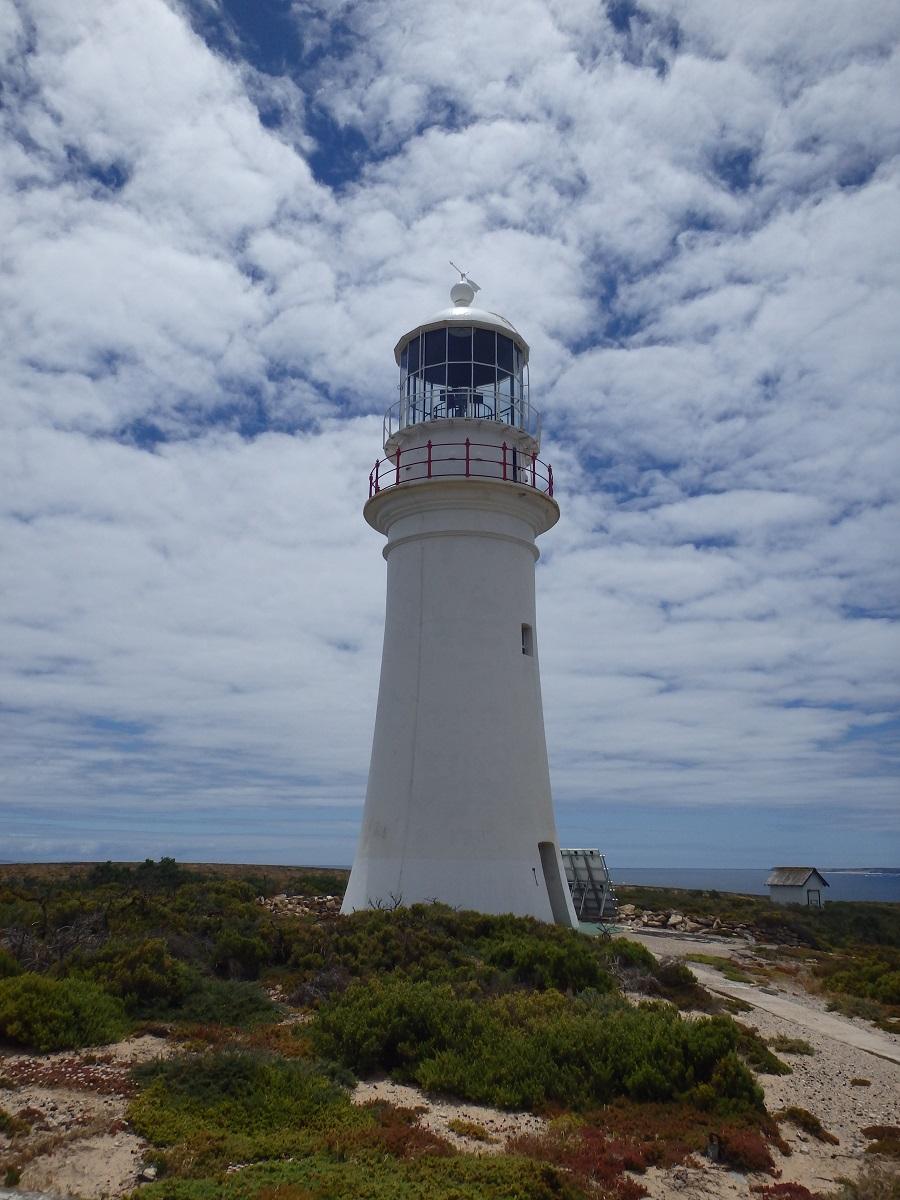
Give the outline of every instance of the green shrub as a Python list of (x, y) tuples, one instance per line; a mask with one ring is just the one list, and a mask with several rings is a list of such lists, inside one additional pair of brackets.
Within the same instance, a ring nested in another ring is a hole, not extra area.
[(248, 982), (199, 978), (192, 989), (169, 1015), (180, 1021), (198, 1024), (217, 1024), (244, 1029), (251, 1029), (277, 1020), (280, 1014), (278, 1009), (258, 985)]
[(22, 969), (16, 959), (7, 951), (2, 947), (0, 947), (0, 980), (18, 975), (22, 973)]
[(776, 1121), (787, 1121), (820, 1141), (832, 1144), (838, 1144), (838, 1138), (825, 1129), (816, 1115), (803, 1108), (795, 1106), (791, 1106), (774, 1113)]
[(752, 1027), (737, 1023), (740, 1035), (737, 1049), (741, 1056), (757, 1073), (777, 1075), (784, 1075), (792, 1073), (792, 1068), (776, 1057), (756, 1031)]
[(687, 966), (677, 958), (662, 959), (656, 966), (653, 973), (658, 993), (680, 1009), (713, 1012), (721, 1011), (721, 1001), (701, 985)]
[(269, 958), (269, 948), (264, 940), (257, 936), (247, 936), (228, 929), (218, 938), (213, 954), (213, 964), (216, 971), (233, 979), (256, 980)]
[(790, 1037), (783, 1035), (776, 1035), (768, 1039), (768, 1045), (775, 1051), (786, 1054), (813, 1056), (815, 1051), (812, 1045), (804, 1039)]
[(883, 975), (874, 984), (872, 988), (873, 998), (881, 1003), (889, 1005), (900, 1005), (900, 970), (894, 970)]
[(485, 961), (508, 971), (515, 982), (542, 990), (554, 988), (560, 991), (580, 991), (590, 988), (600, 991), (609, 991), (615, 986), (612, 976), (604, 969), (598, 956), (586, 938), (574, 938), (563, 941), (547, 941), (520, 935), (489, 944), (485, 951)]
[[(584, 1200), (597, 1194), (593, 1188), (589, 1192), (554, 1167), (507, 1155), (488, 1156), (460, 1155), (399, 1160), (389, 1156), (369, 1156), (360, 1161), (318, 1151), (295, 1161), (253, 1165), (221, 1178), (198, 1180), (164, 1180), (143, 1186), (135, 1196), (143, 1200)], [(642, 1194), (635, 1186), (613, 1194), (627, 1200)]]
[(191, 969), (170, 954), (163, 939), (155, 938), (124, 946), (112, 945), (86, 963), (83, 970), (106, 990), (122, 999), (128, 1011), (139, 1016), (156, 1016), (179, 1004), (197, 984)]
[(597, 941), (597, 953), (600, 961), (620, 969), (629, 969), (642, 970), (651, 974), (655, 973), (658, 963), (652, 952), (640, 943), (620, 937), (608, 940), (610, 941)]
[(481, 999), (458, 996), (451, 986), (394, 977), (355, 984), (321, 1011), (311, 1033), (319, 1052), (362, 1074), (385, 1069), (428, 1088), (510, 1108), (541, 1106), (553, 1102), (584, 1109), (623, 1095), (644, 1101), (688, 1096), (700, 1085), (707, 1085), (705, 1103), (760, 1106), (761, 1092), (733, 1052), (738, 1043), (738, 1030), (730, 1019), (717, 1017), (685, 1022), (669, 1005), (653, 1004), (600, 1010), (595, 995), (569, 1001), (557, 992), (508, 994)]
[(89, 982), (76, 979), (55, 980), (27, 973), (0, 981), (0, 1035), (17, 1044), (44, 1052), (114, 1042), (127, 1035), (128, 1026), (121, 1001)]
[(614, 987), (603, 942), (572, 931), (526, 918), (454, 910), (443, 904), (419, 904), (397, 910), (357, 912), (337, 922), (299, 925), (293, 932), (292, 967), (299, 972), (297, 995), (314, 1001), (327, 996), (353, 979), (366, 979), (376, 974), (401, 972), (410, 978), (473, 984), (484, 991), (495, 992), (524, 986), (578, 991), (589, 987), (604, 991)]
[(135, 1069), (135, 1078), (146, 1087), (129, 1107), (129, 1118), (135, 1130), (156, 1145), (166, 1146), (201, 1133), (208, 1135), (270, 1133), (290, 1129), (329, 1128), (363, 1119), (351, 1105), (347, 1091), (325, 1067), (303, 1060), (285, 1060), (261, 1053), (231, 1051), (193, 1055), (149, 1063)]

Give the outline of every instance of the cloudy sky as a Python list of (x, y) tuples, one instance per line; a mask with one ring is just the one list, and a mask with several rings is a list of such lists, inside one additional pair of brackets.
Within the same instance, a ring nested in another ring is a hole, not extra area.
[(499, 0), (463, 7), (423, 0), (0, 0), (2, 91), (0, 163), (0, 348), (2, 379), (0, 562), (0, 859), (144, 857), (349, 864), (361, 815), (379, 669), (385, 570), (378, 537), (361, 518), (368, 469), (380, 449), (381, 415), (396, 393), (395, 338), (445, 304), (453, 257), (480, 281), (484, 303), (512, 320), (532, 345), (532, 397), (545, 416), (544, 456), (554, 464), (563, 519), (544, 539), (537, 588), (544, 703), (561, 842), (604, 847), (615, 865), (900, 864), (898, 575), (900, 464), (900, 7), (892, 0), (640, 0)]

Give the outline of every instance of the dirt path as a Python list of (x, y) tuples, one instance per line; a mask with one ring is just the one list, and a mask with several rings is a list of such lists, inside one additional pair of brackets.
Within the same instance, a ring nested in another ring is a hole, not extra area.
[[(817, 1033), (833, 1040), (896, 1064), (900, 1064), (900, 1039), (895, 1035), (880, 1031), (865, 1023), (825, 1011), (824, 1006), (812, 997), (793, 997), (768, 986), (727, 980), (715, 967), (691, 961), (690, 968), (701, 984), (715, 992), (735, 998), (799, 1026), (803, 1031)], [(687, 958), (698, 952), (734, 959), (752, 953), (752, 944), (734, 939), (718, 939), (629, 930), (625, 936), (644, 945), (659, 957), (669, 956)]]
[(890, 1034), (863, 1027), (845, 1018), (806, 1006), (781, 994), (753, 985), (726, 980), (716, 969), (692, 962), (691, 969), (701, 983), (711, 990), (738, 999), (790, 1022), (808, 1032), (818, 1033), (833, 1040), (896, 1064), (900, 1064), (900, 1046)]

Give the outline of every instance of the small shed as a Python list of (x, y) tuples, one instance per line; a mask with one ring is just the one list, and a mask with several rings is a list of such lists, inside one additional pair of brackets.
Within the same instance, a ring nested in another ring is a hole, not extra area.
[(767, 881), (770, 898), (774, 903), (784, 905), (797, 904), (809, 907), (823, 908), (822, 889), (831, 886), (815, 867), (777, 867), (772, 869)]

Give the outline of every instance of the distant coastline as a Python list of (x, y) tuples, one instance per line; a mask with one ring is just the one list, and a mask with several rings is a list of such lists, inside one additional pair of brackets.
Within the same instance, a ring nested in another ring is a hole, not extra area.
[[(766, 879), (771, 868), (706, 868), (616, 867), (615, 862), (610, 862), (610, 870), (614, 883), (687, 889), (697, 889), (756, 895), (767, 895)], [(829, 901), (875, 901), (900, 902), (900, 868), (831, 868), (819, 866), (830, 886), (824, 898)]]
[[(613, 883), (692, 890), (707, 890), (750, 895), (768, 895), (766, 880), (772, 868), (636, 867), (618, 867), (613, 857), (607, 856)], [(877, 901), (900, 903), (900, 867), (853, 867), (833, 868), (816, 863), (830, 884), (825, 897), (827, 901)], [(179, 860), (180, 864), (202, 872), (221, 871), (227, 874), (250, 870), (274, 872), (288, 879), (294, 871), (303, 870), (321, 874), (335, 873), (342, 875), (349, 872), (349, 866), (311, 866), (303, 864), (257, 864), (187, 863)], [(24, 863), (19, 860), (0, 859), (0, 870), (18, 867), (34, 867), (40, 872), (53, 872), (60, 868), (76, 867), (87, 870), (96, 863), (42, 862)]]

